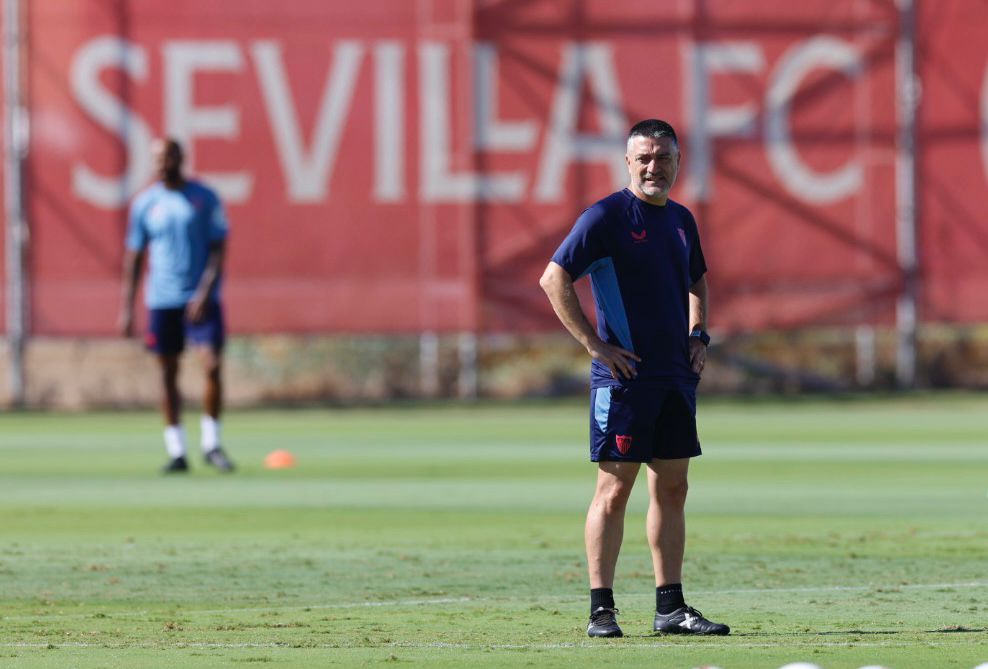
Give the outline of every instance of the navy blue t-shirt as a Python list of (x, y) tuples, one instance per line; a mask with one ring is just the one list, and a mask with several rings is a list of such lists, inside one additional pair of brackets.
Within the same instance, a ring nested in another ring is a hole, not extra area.
[(574, 281), (589, 274), (594, 297), (598, 334), (604, 342), (635, 352), (642, 360), (636, 364), (638, 375), (635, 379), (615, 380), (606, 365), (593, 360), (591, 372), (591, 387), (645, 384), (668, 387), (694, 387), (700, 378), (689, 367), (689, 288), (704, 276), (706, 268), (695, 220), (687, 208), (671, 200), (663, 206), (652, 205), (638, 198), (627, 188), (597, 202), (582, 213), (569, 234), (552, 257), (552, 261), (563, 267)]

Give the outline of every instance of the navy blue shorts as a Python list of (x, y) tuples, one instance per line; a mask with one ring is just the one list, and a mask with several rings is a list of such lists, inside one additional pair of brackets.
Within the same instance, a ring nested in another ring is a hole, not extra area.
[(590, 459), (595, 462), (610, 461), (649, 462), (654, 459), (672, 459), (689, 458), (701, 455), (695, 419), (695, 392), (681, 389), (661, 389), (646, 387), (615, 387), (591, 388), (591, 422)]
[(208, 346), (217, 351), (222, 350), (225, 342), (225, 329), (222, 308), (219, 303), (213, 302), (207, 306), (206, 315), (201, 322), (193, 323), (187, 321), (184, 308), (160, 309), (149, 309), (148, 330), (145, 337), (145, 343), (149, 351), (162, 355), (169, 355), (181, 353), (185, 347), (186, 338), (193, 344)]

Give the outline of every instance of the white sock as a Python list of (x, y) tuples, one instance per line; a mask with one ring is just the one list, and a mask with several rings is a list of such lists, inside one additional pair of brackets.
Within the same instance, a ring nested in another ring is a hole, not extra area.
[(220, 421), (205, 414), (201, 416), (201, 444), (203, 452), (206, 453), (220, 446)]
[(164, 439), (167, 452), (171, 458), (183, 457), (186, 452), (185, 437), (184, 428), (180, 425), (167, 425), (164, 431)]

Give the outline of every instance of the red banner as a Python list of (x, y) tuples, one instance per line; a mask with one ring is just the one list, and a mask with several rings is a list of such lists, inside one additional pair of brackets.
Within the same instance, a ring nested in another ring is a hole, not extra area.
[[(546, 262), (583, 207), (627, 184), (623, 152), (626, 129), (640, 118), (662, 117), (678, 128), (683, 152), (682, 173), (672, 196), (693, 208), (700, 225), (713, 297), (712, 323), (728, 331), (838, 323), (890, 323), (902, 280), (896, 223), (897, 85), (895, 66), (899, 19), (895, 3), (834, 0), (673, 3), (635, 0), (364, 2), (225, 0), (203, 3), (48, 0), (29, 3), (27, 64), (31, 133), (27, 194), (30, 225), (31, 328), (36, 334), (112, 334), (117, 311), (126, 205), (151, 178), (150, 138), (163, 133), (184, 141), (190, 170), (219, 191), (231, 216), (231, 239), (225, 295), (233, 332), (515, 331), (558, 327), (536, 282)], [(977, 0), (919, 4), (919, 201), (922, 319), (958, 322), (988, 320), (988, 221), (983, 205), (988, 195), (988, 47), (978, 34), (988, 22), (988, 6)]]
[(921, 316), (928, 320), (950, 322), (988, 321), (988, 169), (988, 42), (985, 38), (985, 28), (988, 24), (988, 4), (973, 2), (949, 2), (945, 3), (922, 3), (918, 22), (921, 27), (920, 89), (919, 190), (921, 244), (920, 251), (924, 298)]

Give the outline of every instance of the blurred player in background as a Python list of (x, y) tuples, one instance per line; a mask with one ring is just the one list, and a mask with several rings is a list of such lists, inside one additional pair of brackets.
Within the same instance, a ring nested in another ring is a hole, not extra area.
[[(679, 171), (679, 145), (674, 129), (662, 120), (645, 120), (629, 131), (626, 155), (630, 186), (599, 201), (584, 211), (548, 265), (540, 282), (561, 322), (592, 356), (590, 460), (599, 463), (596, 491), (587, 515), (585, 537), (590, 581), (591, 611), (588, 633), (591, 637), (621, 637), (612, 588), (623, 536), (625, 509), (642, 463), (646, 463), (649, 503), (646, 525), (656, 582), (656, 612), (652, 626), (655, 632), (728, 635), (728, 626), (712, 622), (684, 602), (681, 580), (685, 543), (685, 508), (689, 459), (701, 454), (695, 419), (696, 387), (705, 364), (709, 336), (706, 332), (707, 302), (706, 268), (695, 221), (689, 210), (668, 198)], [(590, 274), (596, 307), (597, 331), (590, 325), (574, 292), (573, 281)]]
[(133, 303), (145, 256), (150, 256), (144, 296), (149, 313), (145, 344), (158, 359), (163, 387), (162, 410), (165, 422), (164, 439), (169, 459), (163, 471), (167, 473), (186, 472), (189, 468), (184, 430), (181, 424), (181, 395), (178, 386), (179, 361), (187, 340), (198, 349), (205, 375), (205, 386), (201, 424), (201, 445), (205, 461), (221, 471), (230, 472), (235, 468), (220, 446), (220, 417), (222, 406), (221, 366), (225, 332), (220, 296), (220, 288), (228, 226), (223, 206), (214, 192), (197, 181), (185, 178), (182, 171), (183, 153), (180, 144), (172, 139), (157, 139), (152, 147), (158, 181), (137, 195), (130, 208), (123, 273), (123, 303), (119, 325), (125, 337), (133, 334)]

